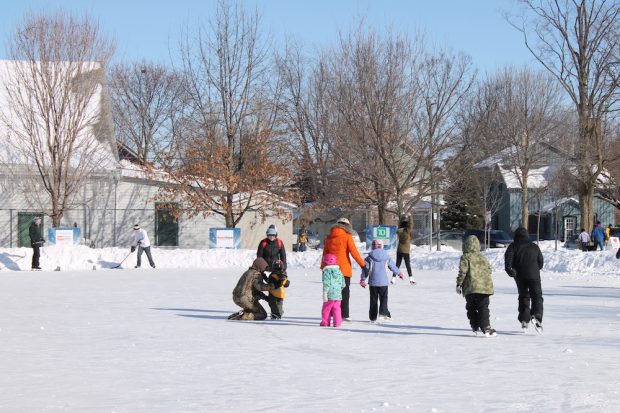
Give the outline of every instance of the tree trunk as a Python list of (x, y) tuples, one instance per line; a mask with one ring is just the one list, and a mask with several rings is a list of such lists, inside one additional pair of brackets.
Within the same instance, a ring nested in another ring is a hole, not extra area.
[(522, 193), (522, 209), (521, 226), (525, 228), (529, 231), (529, 191), (527, 187), (527, 182), (526, 180)]
[(581, 211), (581, 227), (587, 231), (591, 231), (594, 226), (594, 213), (593, 209), (594, 189), (591, 185), (585, 189), (584, 193), (579, 194), (579, 199)]

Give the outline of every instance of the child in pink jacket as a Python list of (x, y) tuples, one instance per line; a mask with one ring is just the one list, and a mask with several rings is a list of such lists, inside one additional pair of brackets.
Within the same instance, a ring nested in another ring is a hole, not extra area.
[(338, 264), (336, 255), (329, 253), (323, 257), (324, 266), (322, 275), (323, 289), (323, 296), (322, 319), (320, 326), (330, 326), (330, 321), (333, 317), (333, 327), (339, 327), (342, 322), (341, 304), (342, 296), (342, 291), (345, 286), (344, 276)]

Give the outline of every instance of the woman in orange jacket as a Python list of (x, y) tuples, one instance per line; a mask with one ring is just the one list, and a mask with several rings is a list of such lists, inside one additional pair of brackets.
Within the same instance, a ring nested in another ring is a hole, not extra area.
[[(342, 318), (346, 321), (351, 321), (349, 310), (350, 282), (352, 274), (352, 269), (350, 257), (351, 255), (366, 274), (365, 262), (362, 258), (356, 247), (352, 237), (353, 231), (350, 222), (347, 218), (339, 218), (336, 224), (331, 228), (330, 232), (325, 241), (323, 251), (323, 257), (329, 253), (336, 255), (339, 267), (344, 276), (345, 282), (345, 287), (343, 288), (341, 306)], [(321, 259), (321, 270), (325, 265), (323, 259)]]

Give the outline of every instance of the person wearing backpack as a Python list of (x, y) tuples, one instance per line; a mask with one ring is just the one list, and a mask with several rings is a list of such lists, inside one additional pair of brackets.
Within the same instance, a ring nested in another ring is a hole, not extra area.
[(282, 271), (286, 271), (287, 266), (286, 261), (286, 252), (282, 240), (277, 237), (277, 229), (275, 225), (271, 224), (268, 228), (266, 232), (267, 237), (260, 241), (257, 252), (257, 258), (263, 258), (268, 264), (267, 271), (273, 271), (275, 262), (279, 260), (282, 262)]

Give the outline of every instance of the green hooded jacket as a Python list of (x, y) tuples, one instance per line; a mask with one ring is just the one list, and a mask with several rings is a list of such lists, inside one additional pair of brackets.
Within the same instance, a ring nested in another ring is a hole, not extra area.
[(460, 259), (458, 276), (456, 281), (457, 285), (461, 285), (464, 296), (474, 293), (493, 295), (494, 291), (491, 266), (486, 258), (480, 252), (480, 244), (478, 238), (472, 235), (465, 239), (463, 247), (463, 254)]

